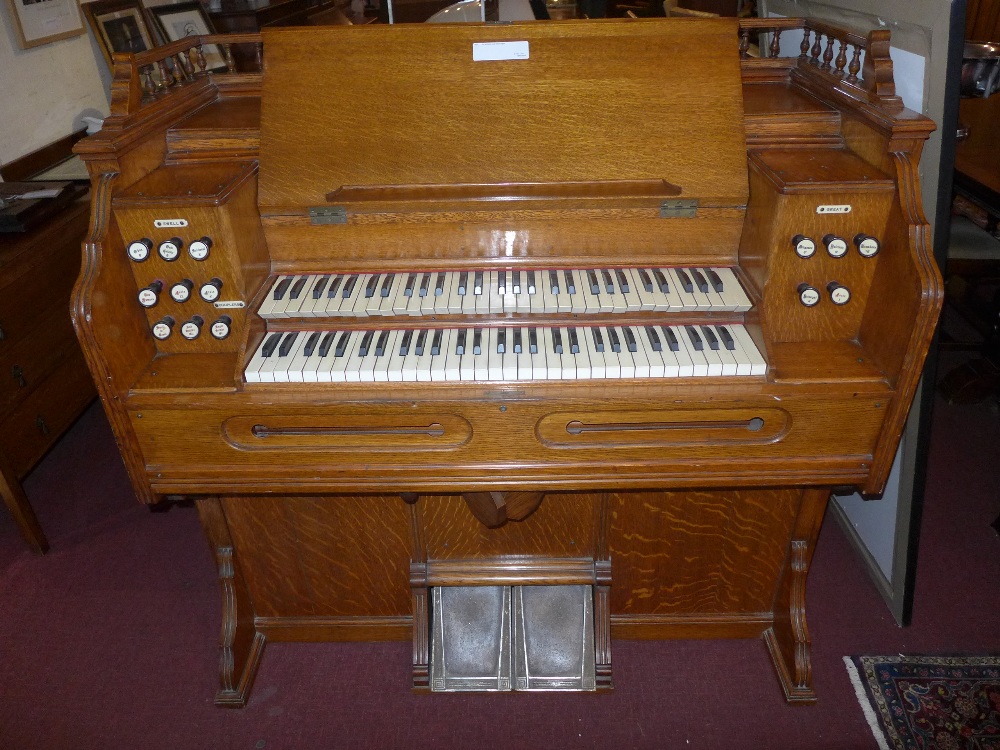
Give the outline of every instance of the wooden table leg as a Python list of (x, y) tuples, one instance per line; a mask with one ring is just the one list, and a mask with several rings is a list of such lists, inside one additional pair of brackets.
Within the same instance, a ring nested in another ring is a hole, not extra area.
[(12, 475), (6, 471), (7, 467), (6, 463), (0, 455), (0, 494), (3, 498), (4, 503), (12, 514), (22, 536), (35, 552), (42, 554), (49, 550), (49, 544), (21, 486), (15, 479), (9, 479)]

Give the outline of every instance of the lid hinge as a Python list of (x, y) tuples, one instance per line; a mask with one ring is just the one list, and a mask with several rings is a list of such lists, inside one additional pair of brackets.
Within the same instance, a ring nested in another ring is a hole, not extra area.
[(309, 214), (312, 224), (316, 225), (335, 224), (347, 224), (347, 209), (343, 206), (319, 206), (319, 207), (309, 207)]
[(698, 205), (698, 199), (672, 199), (663, 201), (660, 206), (660, 218), (692, 218), (696, 217)]

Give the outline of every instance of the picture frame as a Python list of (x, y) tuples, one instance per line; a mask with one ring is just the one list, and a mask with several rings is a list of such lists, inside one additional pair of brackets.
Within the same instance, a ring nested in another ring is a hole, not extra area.
[[(146, 8), (156, 23), (157, 32), (165, 44), (185, 37), (216, 33), (212, 24), (201, 3), (196, 1), (157, 5)], [(227, 68), (221, 49), (214, 44), (205, 44), (202, 49), (208, 71), (222, 70)]]
[(94, 0), (81, 6), (101, 50), (109, 67), (113, 68), (113, 54), (118, 53), (129, 53), (133, 54), (149, 50), (156, 46), (149, 19), (140, 0)]
[(84, 34), (85, 30), (77, 0), (7, 0), (17, 41), (23, 50)]

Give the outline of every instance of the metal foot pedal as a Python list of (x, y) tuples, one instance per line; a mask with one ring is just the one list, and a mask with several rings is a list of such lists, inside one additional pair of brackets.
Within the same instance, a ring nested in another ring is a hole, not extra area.
[(436, 587), (432, 589), (432, 627), (430, 677), (431, 691), (595, 690), (594, 611), (592, 587), (588, 585), (559, 585), (555, 586), (475, 587)]

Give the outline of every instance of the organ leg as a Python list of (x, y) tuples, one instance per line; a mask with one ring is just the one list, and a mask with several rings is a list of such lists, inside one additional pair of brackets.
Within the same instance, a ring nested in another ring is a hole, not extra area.
[(214, 701), (219, 707), (245, 707), (266, 643), (265, 635), (256, 631), (252, 602), (244, 581), (224, 513), (217, 497), (198, 499), (197, 506), (202, 525), (217, 562), (223, 601), (222, 628), (220, 639), (220, 688)]
[(816, 703), (816, 696), (812, 683), (810, 644), (805, 609), (806, 584), (809, 567), (830, 491), (822, 489), (803, 490), (799, 514), (773, 607), (773, 624), (763, 634), (787, 701), (791, 703), (808, 704)]

